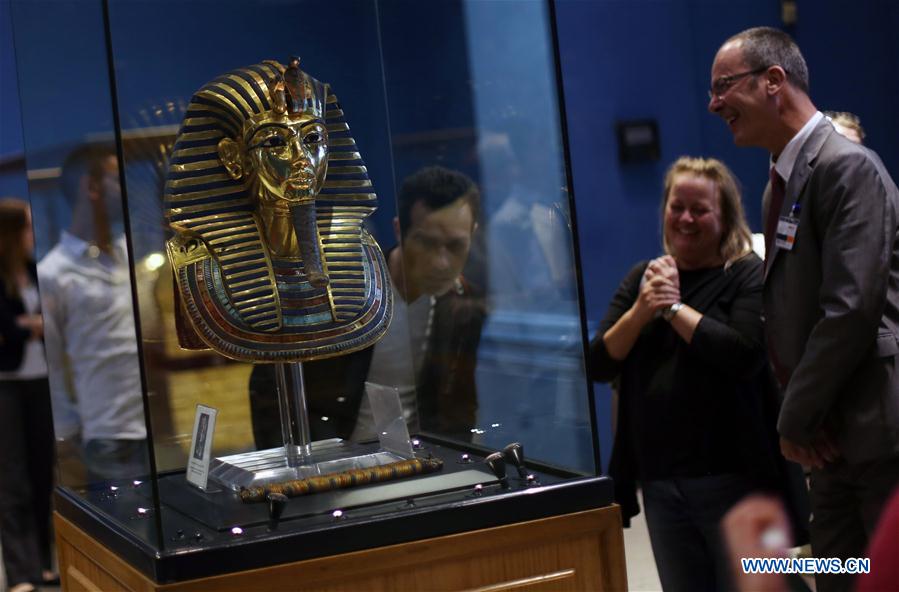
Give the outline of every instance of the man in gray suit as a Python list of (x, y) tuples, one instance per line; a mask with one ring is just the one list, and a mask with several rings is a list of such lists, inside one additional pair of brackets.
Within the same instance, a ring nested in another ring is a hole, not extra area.
[[(813, 519), (811, 529), (813, 549), (817, 557), (861, 557), (886, 499), (899, 481), (899, 261), (899, 192), (877, 155), (839, 135), (808, 97), (808, 70), (798, 47), (787, 34), (772, 28), (753, 28), (731, 37), (719, 48), (712, 67), (709, 110), (725, 119), (737, 145), (765, 147), (771, 154), (771, 179), (763, 206), (767, 252), (765, 271), (764, 305), (770, 357), (785, 396), (778, 423), (784, 457), (812, 467), (811, 491)], [(818, 592), (850, 588), (851, 575), (817, 576)]]

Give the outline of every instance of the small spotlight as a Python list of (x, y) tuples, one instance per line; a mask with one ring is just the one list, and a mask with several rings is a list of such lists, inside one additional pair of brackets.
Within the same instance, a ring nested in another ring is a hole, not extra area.
[(230, 531), (232, 535), (237, 536), (242, 535), (244, 532), (242, 528), (238, 526), (234, 526)]
[(144, 265), (148, 271), (155, 271), (164, 265), (166, 261), (165, 256), (160, 253), (152, 253), (145, 258)]

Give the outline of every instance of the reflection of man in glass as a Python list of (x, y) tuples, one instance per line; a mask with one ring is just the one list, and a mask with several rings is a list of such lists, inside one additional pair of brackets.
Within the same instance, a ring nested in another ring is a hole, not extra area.
[[(313, 440), (335, 437), (361, 439), (374, 438), (374, 420), (364, 390), (364, 381), (397, 387), (410, 431), (424, 430), (468, 438), (476, 420), (477, 402), (474, 374), (476, 354), (484, 318), (483, 295), (462, 276), (479, 214), (479, 191), (466, 175), (440, 167), (427, 167), (404, 180), (398, 200), (398, 216), (393, 222), (399, 245), (387, 255), (394, 300), (393, 320), (385, 336), (373, 347), (338, 358), (304, 363), (304, 372)], [(254, 434), (258, 448), (269, 448), (281, 445), (273, 372), (269, 365), (257, 365), (251, 379), (250, 394)]]
[(522, 123), (509, 131), (484, 132), (478, 147), (485, 201), (491, 213), (488, 224), (487, 247), (492, 308), (496, 308), (576, 315), (577, 311), (571, 304), (575, 298), (572, 253), (569, 238), (567, 196), (563, 189), (565, 178), (545, 139)]
[[(482, 298), (461, 274), (468, 258), (479, 212), (479, 192), (473, 182), (463, 174), (436, 166), (422, 169), (403, 182), (398, 199), (398, 215), (393, 224), (400, 245), (388, 254), (388, 266), (395, 297), (394, 318), (386, 336), (375, 346), (367, 381), (398, 388), (407, 423), (414, 432), (419, 429), (469, 437), (476, 420), (477, 400), (474, 377), (477, 347), (484, 315)], [(361, 405), (355, 433), (356, 438), (373, 437), (371, 411), (365, 398)]]
[(120, 200), (119, 171), (116, 157), (109, 148), (83, 147), (73, 152), (65, 162), (62, 175), (63, 192), (72, 208), (72, 220), (68, 230), (63, 232), (59, 242), (37, 266), (43, 305), (46, 349), (53, 400), (55, 426), (57, 438), (81, 437), (85, 464), (91, 479), (131, 477), (146, 471), (146, 436), (127, 252), (122, 226), (123, 214)]

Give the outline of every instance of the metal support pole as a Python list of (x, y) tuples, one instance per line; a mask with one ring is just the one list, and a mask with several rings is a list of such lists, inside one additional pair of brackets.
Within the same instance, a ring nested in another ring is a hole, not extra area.
[(307, 402), (305, 396), (302, 363), (276, 363), (277, 385), (282, 434), (288, 465), (292, 467), (299, 466), (307, 463), (311, 455), (311, 435), (309, 426)]

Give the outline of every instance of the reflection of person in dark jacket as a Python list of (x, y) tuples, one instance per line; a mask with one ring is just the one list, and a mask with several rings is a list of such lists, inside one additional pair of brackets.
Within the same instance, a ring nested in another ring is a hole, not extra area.
[(41, 340), (43, 333), (33, 256), (33, 236), (28, 205), (21, 200), (5, 199), (0, 202), (0, 535), (5, 573), (10, 590), (35, 590), (34, 585), (52, 579), (49, 523), (53, 468), (53, 429), (46, 361)]
[[(484, 319), (483, 294), (461, 276), (469, 253), (479, 211), (478, 189), (466, 175), (440, 167), (428, 167), (407, 178), (402, 185), (394, 227), (400, 245), (387, 254), (395, 305), (393, 321), (385, 337), (374, 346), (347, 356), (303, 364), (312, 440), (334, 437), (365, 439), (374, 437), (372, 413), (365, 396), (365, 381), (397, 387), (409, 429), (436, 432), (446, 436), (469, 439), (476, 420), (477, 400), (474, 374), (477, 348)], [(250, 398), (256, 447), (267, 448), (281, 445), (273, 366), (257, 364), (250, 379)]]

